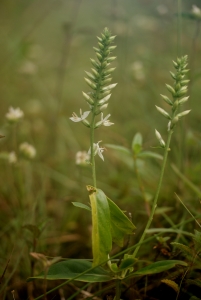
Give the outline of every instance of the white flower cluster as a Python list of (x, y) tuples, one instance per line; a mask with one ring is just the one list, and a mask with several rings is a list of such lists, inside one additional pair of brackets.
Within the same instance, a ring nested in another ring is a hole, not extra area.
[(33, 159), (36, 155), (36, 149), (30, 144), (26, 142), (25, 142), (21, 144), (20, 145), (19, 147), (20, 151), (25, 158), (29, 159)]
[(22, 119), (24, 115), (23, 111), (19, 108), (16, 108), (10, 107), (8, 113), (6, 115), (7, 120), (11, 123), (16, 123), (21, 119)]

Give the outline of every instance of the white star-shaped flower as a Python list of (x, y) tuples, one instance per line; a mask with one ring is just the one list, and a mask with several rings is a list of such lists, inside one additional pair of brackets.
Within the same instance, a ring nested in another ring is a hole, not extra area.
[[(93, 145), (94, 155), (94, 157), (97, 153), (99, 157), (104, 161), (104, 159), (103, 154), (102, 154), (105, 149), (106, 148), (103, 148), (99, 147), (99, 144), (101, 141), (97, 142), (99, 143), (95, 143)], [(91, 147), (88, 152), (89, 155), (91, 155)]]
[(101, 113), (101, 121), (97, 122), (95, 126), (95, 128), (97, 128), (101, 126), (101, 125), (106, 126), (110, 126), (114, 124), (115, 123), (109, 122), (111, 121), (107, 119), (112, 115), (108, 114), (104, 119), (103, 117), (103, 113)]
[(78, 117), (76, 113), (73, 113), (71, 118), (70, 119), (74, 122), (79, 122), (86, 119), (90, 113), (90, 111), (87, 111), (82, 114), (82, 110), (80, 108), (80, 116), (82, 117)]

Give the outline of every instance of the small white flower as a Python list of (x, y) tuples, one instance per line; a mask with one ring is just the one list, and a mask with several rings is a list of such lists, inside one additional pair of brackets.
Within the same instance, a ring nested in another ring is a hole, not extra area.
[(199, 8), (195, 5), (193, 5), (192, 8), (192, 14), (194, 14), (196, 16), (201, 17), (201, 12), (200, 8)]
[(101, 113), (101, 121), (104, 126), (110, 126), (114, 124), (114, 123), (111, 122), (107, 119), (112, 115), (108, 114), (104, 119), (103, 117), (103, 113)]
[(87, 111), (82, 114), (82, 110), (80, 108), (80, 116), (82, 117), (78, 117), (76, 113), (73, 113), (71, 118), (70, 119), (74, 122), (79, 122), (87, 118), (90, 113), (90, 111)]
[(13, 151), (9, 153), (8, 156), (8, 162), (11, 164), (15, 164), (17, 161), (17, 157), (15, 152)]
[(21, 153), (23, 154), (25, 158), (29, 159), (33, 159), (36, 155), (36, 149), (30, 144), (26, 142), (25, 142), (21, 144), (20, 144), (19, 148)]
[[(102, 152), (106, 149), (104, 148), (99, 147), (99, 143), (101, 142), (100, 140), (98, 143), (94, 143), (93, 145), (94, 155), (94, 157), (97, 153), (99, 157), (104, 161), (104, 156), (103, 158)], [(91, 147), (88, 152), (88, 155), (91, 155)]]
[(164, 148), (165, 147), (165, 143), (161, 136), (161, 135), (155, 128), (155, 133), (156, 137), (159, 142), (161, 147)]
[(78, 151), (76, 154), (76, 164), (79, 165), (83, 165), (83, 166), (88, 164), (87, 161), (89, 161), (90, 157), (88, 153), (85, 151)]
[(10, 107), (8, 113), (6, 113), (6, 117), (7, 119), (10, 123), (14, 123), (18, 122), (22, 117), (23, 119), (24, 114), (22, 110), (20, 108), (16, 108)]
[(108, 114), (104, 119), (103, 117), (103, 113), (101, 113), (101, 121), (97, 122), (95, 128), (96, 126), (96, 128), (101, 126), (102, 125), (106, 126), (110, 126), (114, 124), (115, 123), (109, 122), (111, 121), (107, 119), (112, 115), (110, 114)]

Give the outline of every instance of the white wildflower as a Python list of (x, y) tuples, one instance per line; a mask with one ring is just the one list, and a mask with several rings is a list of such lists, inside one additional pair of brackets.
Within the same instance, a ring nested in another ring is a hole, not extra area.
[[(94, 157), (97, 153), (99, 157), (104, 161), (104, 156), (103, 158), (102, 152), (106, 149), (104, 148), (99, 147), (99, 143), (101, 142), (100, 140), (98, 143), (94, 143), (93, 145), (94, 155)], [(88, 155), (91, 155), (91, 147), (88, 152)]]
[(78, 117), (77, 114), (73, 113), (71, 118), (70, 119), (74, 122), (79, 122), (86, 119), (90, 113), (90, 111), (87, 111), (82, 114), (82, 110), (80, 108), (80, 116), (82, 117)]
[(30, 144), (26, 142), (25, 142), (21, 144), (20, 144), (19, 148), (21, 153), (22, 153), (25, 158), (29, 159), (33, 159), (36, 155), (36, 149)]
[(101, 125), (106, 126), (110, 126), (114, 124), (115, 123), (110, 122), (110, 120), (108, 120), (111, 115), (112, 114), (108, 114), (104, 119), (103, 114), (102, 112), (101, 115), (101, 121), (97, 122), (95, 126), (95, 128), (97, 128), (101, 126)]
[(191, 11), (194, 16), (201, 17), (201, 9), (195, 5), (192, 6), (192, 11)]
[(17, 161), (17, 157), (15, 152), (13, 151), (9, 153), (8, 156), (8, 162), (11, 164), (15, 164)]
[(6, 117), (7, 119), (10, 123), (14, 123), (18, 122), (22, 117), (23, 119), (24, 114), (22, 110), (20, 108), (16, 108), (10, 107), (8, 113), (6, 113)]
[(76, 165), (80, 165), (84, 166), (87, 165), (90, 158), (89, 154), (85, 151), (78, 151), (76, 154)]

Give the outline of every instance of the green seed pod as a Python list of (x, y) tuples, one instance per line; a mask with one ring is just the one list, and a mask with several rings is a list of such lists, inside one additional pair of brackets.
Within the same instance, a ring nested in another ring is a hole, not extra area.
[(109, 51), (114, 51), (112, 50), (116, 49), (117, 46), (111, 46), (107, 49), (109, 49)]
[(175, 91), (177, 92), (181, 87), (180, 83), (178, 82), (175, 86)]

